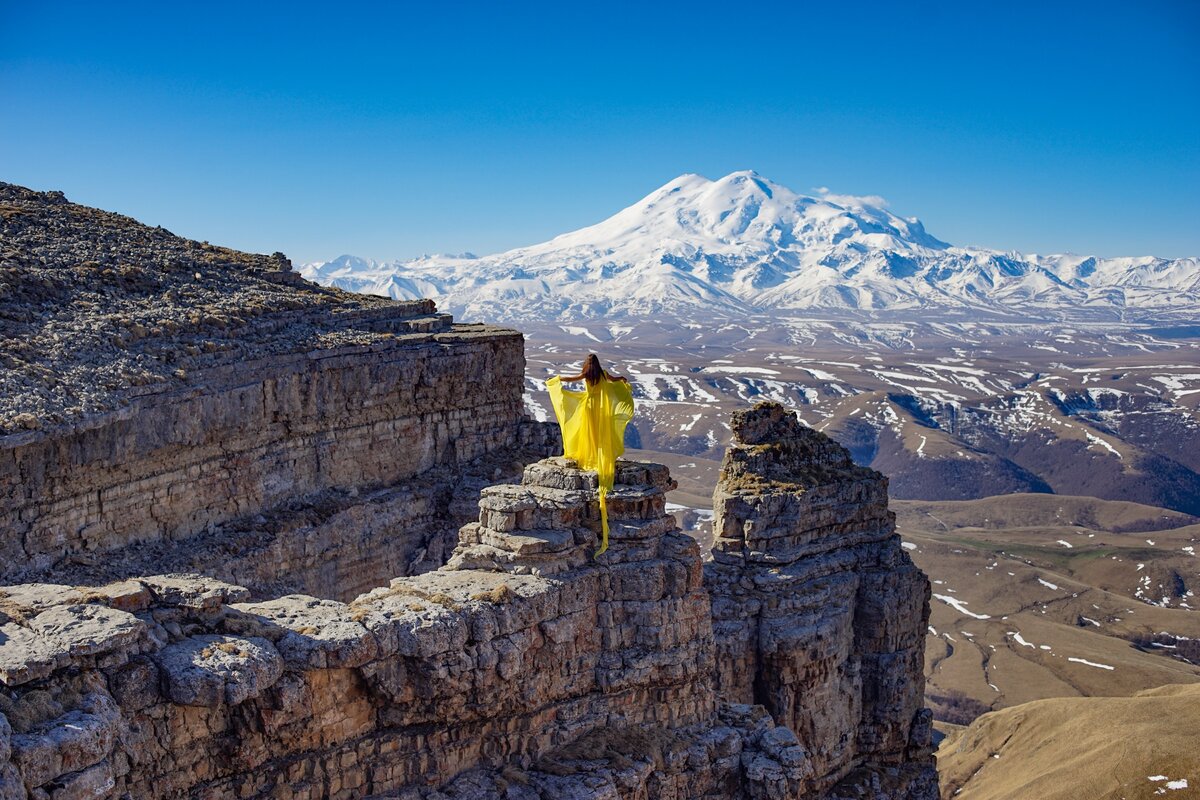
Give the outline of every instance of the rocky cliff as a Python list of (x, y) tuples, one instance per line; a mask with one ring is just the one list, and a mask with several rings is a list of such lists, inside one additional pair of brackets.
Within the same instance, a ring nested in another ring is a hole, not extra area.
[(405, 800), (589, 798), (932, 799), (936, 791), (920, 670), (929, 586), (899, 547), (881, 475), (852, 465), (844, 450), (769, 403), (734, 416), (734, 439), (715, 500), (717, 544), (710, 564), (664, 509), (674, 481), (661, 465), (621, 461), (609, 506), (610, 549), (596, 558), (599, 517), (596, 477), (562, 458), (535, 459), (555, 448), (554, 430), (523, 417), (521, 334), (487, 326), (456, 325), (427, 301), (398, 303), (322, 289), (292, 276), (285, 258), (238, 254), (19, 187), (0, 184), (0, 582), (0, 800), (115, 798), (401, 798)]
[[(704, 567), (695, 541), (678, 531), (663, 506), (673, 480), (660, 465), (622, 462), (610, 500), (610, 551), (593, 559), (599, 523), (595, 477), (558, 458), (527, 466), (521, 483), (486, 488), (446, 567), (403, 578), (344, 603), (300, 595), (253, 601), (245, 589), (199, 576), (157, 575), (88, 590), (46, 583), (5, 587), (0, 632), (0, 702), (7, 717), (0, 797), (389, 797), (429, 800), (499, 798), (933, 798), (936, 794), (927, 717), (919, 712), (921, 675), (908, 669), (914, 647), (918, 664), (926, 587), (897, 548), (888, 516), (871, 489), (881, 479), (863, 471), (848, 479), (827, 439), (802, 431), (828, 463), (813, 464), (828, 503), (794, 506), (792, 516), (766, 514), (796, 501), (779, 499), (774, 485), (739, 482), (745, 547), (738, 553), (723, 540), (721, 562)], [(735, 444), (731, 464), (741, 448), (796, 446), (794, 424), (778, 407), (763, 407), (736, 418), (735, 431), (791, 435), (791, 440)], [(754, 559), (763, 538), (783, 538), (796, 547), (814, 529), (843, 541), (760, 565)], [(799, 463), (788, 497), (813, 473)], [(856, 530), (825, 530), (843, 515)], [(735, 615), (753, 638), (733, 636)], [(723, 533), (735, 526), (726, 509)], [(898, 586), (917, 596), (899, 599)]]
[(887, 480), (877, 472), (854, 464), (846, 450), (824, 435), (800, 424), (794, 415), (775, 403), (732, 415), (733, 442), (726, 454), (714, 499), (713, 560), (705, 566), (705, 579), (712, 595), (718, 694), (731, 701), (762, 704), (778, 723), (793, 730), (811, 757), (818, 791), (840, 780), (856, 786), (881, 786), (895, 796), (934, 797), (937, 785), (930, 748), (931, 713), (923, 708), (925, 632), (929, 613), (930, 583), (902, 549), (887, 502)]
[(346, 600), (393, 577), (443, 564), (458, 525), (470, 517), (479, 488), (553, 448), (553, 434), (525, 419), (522, 404), (523, 346), (519, 332), (480, 325), (456, 325), (427, 300), (401, 303), (325, 289), (298, 278), (282, 256), (256, 256), (189, 241), (124, 217), (69, 203), (61, 195), (0, 186), (0, 581), (53, 579), (92, 584), (160, 570), (197, 571), (247, 585), (261, 595), (300, 591)]

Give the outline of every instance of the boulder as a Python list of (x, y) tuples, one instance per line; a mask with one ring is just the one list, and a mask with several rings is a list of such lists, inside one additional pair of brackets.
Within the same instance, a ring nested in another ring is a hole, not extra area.
[(257, 637), (241, 638), (232, 636), (207, 634), (191, 637), (166, 647), (153, 657), (161, 670), (166, 694), (173, 702), (185, 705), (214, 707), (224, 703), (235, 705), (258, 696), (273, 685), (284, 673), (284, 661), (274, 646), (265, 639)]

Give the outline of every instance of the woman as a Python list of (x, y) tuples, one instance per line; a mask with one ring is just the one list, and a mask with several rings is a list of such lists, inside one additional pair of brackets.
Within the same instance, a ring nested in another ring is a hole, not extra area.
[[(597, 471), (599, 479), (599, 496), (602, 524), (602, 541), (596, 556), (607, 550), (609, 529), (607, 518), (606, 495), (613, 487), (616, 459), (624, 453), (623, 438), (625, 428), (634, 411), (631, 386), (626, 378), (611, 375), (603, 369), (597, 356), (593, 353), (587, 356), (578, 375), (552, 377), (547, 382), (547, 388), (562, 434), (565, 456), (575, 460), (581, 469)], [(583, 380), (586, 385), (585, 392), (563, 389), (563, 382)]]

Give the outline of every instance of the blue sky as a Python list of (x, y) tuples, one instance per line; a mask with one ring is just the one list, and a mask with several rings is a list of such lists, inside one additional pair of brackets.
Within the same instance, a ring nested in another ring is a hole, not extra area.
[(736, 3), (470, 4), (32, 3), (0, 0), (0, 179), (46, 189), (191, 236), (254, 251), (282, 250), (302, 262), (347, 252), (384, 259), (432, 252), (493, 252), (535, 242), (601, 220), (684, 171), (715, 177), (749, 167), (801, 193), (823, 185), (838, 193), (883, 195), (897, 214), (920, 216), (932, 234), (954, 243), (1044, 252), (1068, 250), (1106, 255), (1200, 255), (1200, 2), (1074, 3)]

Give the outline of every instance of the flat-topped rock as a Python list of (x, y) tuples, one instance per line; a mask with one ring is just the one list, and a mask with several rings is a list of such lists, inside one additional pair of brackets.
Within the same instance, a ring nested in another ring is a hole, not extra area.
[(28, 624), (29, 629), (56, 650), (72, 657), (102, 654), (130, 647), (147, 631), (146, 623), (127, 612), (98, 605), (85, 604), (52, 607), (31, 619)]
[(247, 600), (250, 593), (246, 588), (227, 583), (207, 576), (192, 574), (169, 574), (144, 577), (139, 580), (154, 594), (158, 602), (165, 605), (171, 605), (201, 610), (212, 610), (226, 604)]
[(509, 533), (490, 530), (477, 525), (474, 530), (479, 532), (479, 543), (489, 545), (521, 556), (562, 552), (584, 542), (578, 541), (575, 532), (568, 530), (525, 530)]
[(8, 622), (0, 626), (0, 681), (9, 686), (15, 686), (49, 676), (57, 666), (62, 655), (60, 650), (28, 629), (14, 622)]
[(579, 469), (575, 461), (564, 457), (552, 457), (527, 465), (521, 480), (522, 486), (539, 486), (549, 488), (568, 490), (595, 490), (599, 487), (596, 472), (589, 472)]
[(147, 631), (146, 623), (127, 612), (93, 604), (53, 605), (21, 623), (11, 622), (0, 625), (0, 682), (12, 687), (47, 677), (56, 669), (76, 663), (84, 663), (97, 657), (106, 657), (108, 664), (124, 663)]
[(54, 606), (84, 602), (85, 591), (76, 587), (66, 585), (43, 583), (27, 583), (0, 587), (0, 613), (6, 613), (11, 617), (29, 617)]
[[(529, 575), (548, 576), (571, 571), (587, 565), (589, 554), (596, 546), (583, 545), (549, 552), (519, 553), (505, 547), (499, 547), (481, 542), (470, 545), (465, 541), (455, 550), (445, 568), (453, 570), (478, 570), (507, 572), (517, 575)], [(588, 541), (595, 541), (590, 535)]]
[(353, 619), (351, 607), (346, 604), (299, 595), (290, 595), (269, 601), (232, 604), (223, 625), (233, 632), (255, 632), (272, 641), (288, 666), (295, 668), (344, 668), (361, 666), (381, 656), (380, 642), (361, 623)]
[(225, 703), (232, 706), (258, 696), (277, 682), (284, 672), (284, 660), (269, 641), (262, 638), (207, 634), (191, 637), (162, 649), (153, 658), (163, 672), (164, 687), (168, 697), (180, 705), (213, 707)]
[[(595, 491), (599, 488), (596, 472), (581, 470), (573, 459), (562, 457), (551, 457), (526, 466), (521, 485), (570, 490)], [(664, 465), (645, 462), (618, 460), (614, 475), (614, 485), (650, 486), (665, 491), (675, 488), (677, 484), (670, 476), (668, 468)]]
[[(479, 521), (460, 528), (459, 545), (447, 563), (447, 569), (500, 571), (516, 574), (553, 575), (587, 567), (598, 547), (601, 526), (596, 473), (579, 470), (570, 458), (547, 458), (526, 467), (520, 485), (496, 485), (481, 491)], [(676, 485), (664, 465), (620, 460), (616, 473), (618, 481), (607, 497), (611, 548), (594, 563), (609, 565), (654, 558), (660, 549), (655, 540), (677, 529), (674, 518), (665, 512), (665, 492)]]

